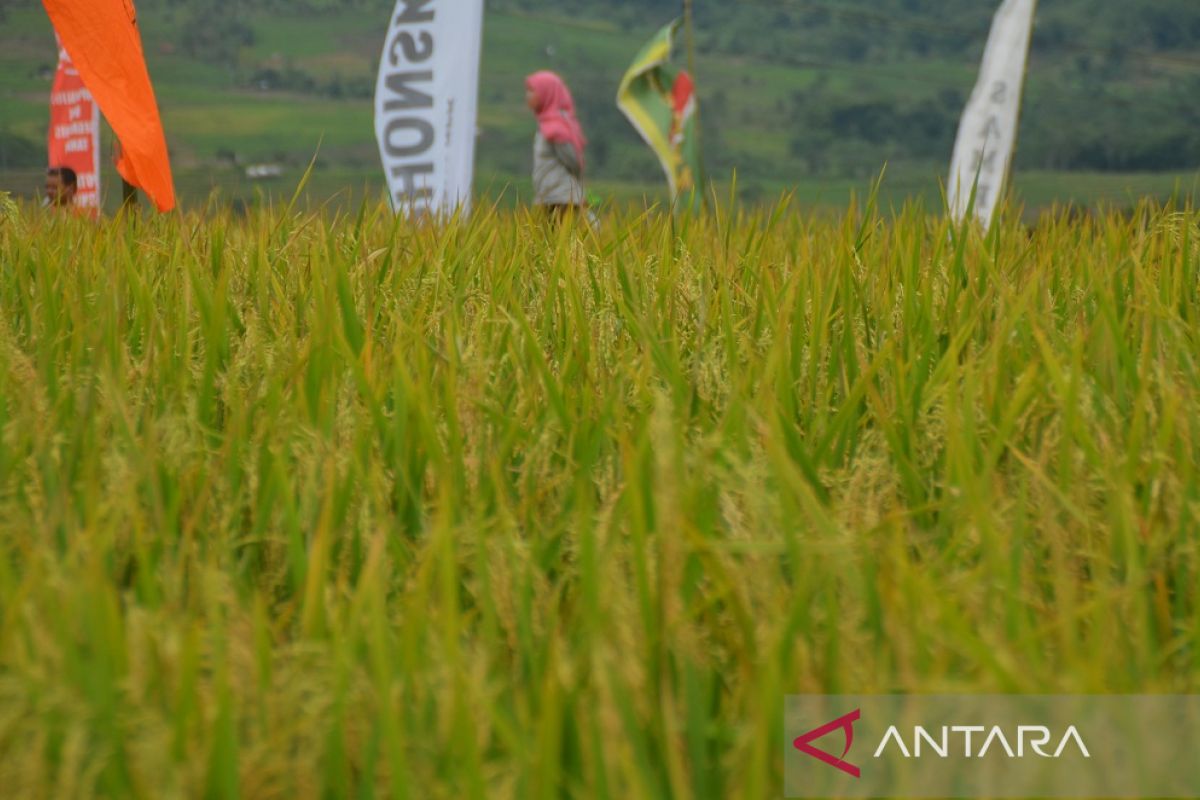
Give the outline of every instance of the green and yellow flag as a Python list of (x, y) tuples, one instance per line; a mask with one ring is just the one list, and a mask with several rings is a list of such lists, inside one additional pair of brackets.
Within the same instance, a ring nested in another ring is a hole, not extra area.
[(678, 203), (682, 200), (694, 208), (702, 201), (703, 179), (697, 131), (698, 117), (694, 81), (687, 71), (673, 67), (670, 60), (674, 39), (683, 21), (678, 19), (663, 28), (640, 52), (622, 80), (617, 97), (617, 105), (658, 157), (667, 176), (673, 201)]

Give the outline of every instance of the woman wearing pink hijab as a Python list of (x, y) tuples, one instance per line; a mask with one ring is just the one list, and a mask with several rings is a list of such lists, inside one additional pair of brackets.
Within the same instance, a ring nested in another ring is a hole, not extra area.
[(564, 81), (557, 74), (542, 70), (526, 78), (526, 102), (538, 120), (538, 130), (535, 136), (533, 178), (535, 193), (534, 203), (545, 208), (556, 218), (585, 207), (587, 198), (582, 183), (585, 162), (584, 155), (586, 139), (576, 116), (573, 99)]

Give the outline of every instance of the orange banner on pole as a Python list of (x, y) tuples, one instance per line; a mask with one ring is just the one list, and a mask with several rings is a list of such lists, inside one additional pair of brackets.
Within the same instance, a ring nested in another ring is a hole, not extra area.
[(67, 167), (74, 171), (78, 180), (74, 202), (75, 207), (93, 217), (99, 216), (100, 206), (100, 117), (98, 108), (66, 51), (60, 44), (58, 67), (51, 95), (48, 141), (48, 164), (55, 168)]
[(156, 100), (146, 65), (132, 0), (43, 0), (43, 5), (81, 77), (121, 143), (121, 155), (117, 162), (117, 169), (125, 180), (141, 188), (162, 212), (173, 210), (176, 201), (167, 148)]

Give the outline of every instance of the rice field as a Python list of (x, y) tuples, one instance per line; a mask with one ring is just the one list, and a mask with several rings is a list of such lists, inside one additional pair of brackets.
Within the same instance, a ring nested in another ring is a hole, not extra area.
[(1200, 679), (1200, 212), (1146, 205), (1130, 215), (1052, 215), (1031, 229), (1014, 212), (985, 236), (916, 207), (882, 213), (869, 198), (834, 218), (814, 218), (788, 205), (675, 220), (660, 210), (606, 212), (598, 232), (489, 208), (442, 226), (409, 224), (370, 206), (346, 215), (281, 208), (236, 219), (214, 212), (90, 223), (14, 208), (0, 216), (0, 785), (11, 798), (761, 798), (782, 796), (784, 695), (805, 692), (1198, 692)]

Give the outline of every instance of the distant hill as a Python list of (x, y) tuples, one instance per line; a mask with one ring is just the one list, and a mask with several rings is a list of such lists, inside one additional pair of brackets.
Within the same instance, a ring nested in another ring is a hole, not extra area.
[[(878, 173), (885, 161), (899, 188), (933, 194), (949, 157), (959, 114), (971, 87), (995, 3), (976, 0), (755, 0), (726, 3), (698, 0), (696, 12), (704, 146), (712, 175), (726, 178), (735, 168), (746, 196), (763, 196), (798, 185), (814, 198), (837, 199), (846, 187)], [(139, 0), (141, 25), (185, 194), (202, 195), (214, 186), (248, 197), (254, 193), (244, 174), (245, 165), (270, 161), (297, 170), (311, 158), (321, 140), (317, 187), (378, 185), (369, 103), (390, 0)], [(1191, 0), (1052, 0), (1039, 13), (1017, 167), (1023, 173), (1059, 176), (1049, 183), (1098, 185), (1096, 173), (1167, 173), (1165, 177), (1195, 175), (1200, 159), (1200, 5)], [(521, 101), (523, 75), (545, 66), (564, 73), (576, 93), (593, 144), (590, 162), (594, 184), (621, 195), (658, 188), (656, 165), (612, 104), (620, 74), (643, 41), (678, 11), (679, 0), (492, 0), (488, 4), (479, 168), (481, 188), (522, 187), (528, 170), (530, 123)], [(39, 167), (53, 45), (40, 3), (0, 0), (0, 174)]]

